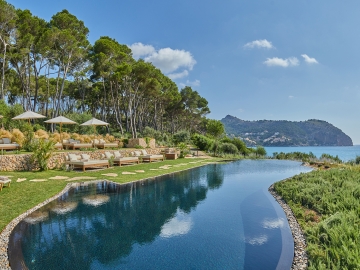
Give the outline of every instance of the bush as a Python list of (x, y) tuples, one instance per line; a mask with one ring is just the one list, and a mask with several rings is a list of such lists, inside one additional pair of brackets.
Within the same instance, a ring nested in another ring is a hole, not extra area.
[(30, 143), (30, 148), (33, 153), (31, 157), (31, 161), (34, 163), (37, 163), (40, 169), (41, 170), (39, 171), (48, 170), (48, 162), (52, 155), (52, 154), (55, 150), (53, 141), (47, 141), (43, 139), (35, 139)]
[(198, 134), (196, 134), (192, 136), (192, 140), (195, 146), (201, 150), (201, 151), (208, 150), (210, 148), (213, 141), (213, 140), (205, 136)]
[(230, 154), (234, 154), (234, 155), (238, 153), (238, 149), (237, 148), (234, 144), (230, 143), (222, 143), (220, 146), (220, 151), (221, 153)]
[(184, 143), (188, 143), (190, 140), (190, 135), (189, 131), (183, 130), (178, 132), (173, 135), (173, 140), (175, 144)]
[(257, 146), (255, 150), (256, 157), (257, 156), (266, 156), (267, 153), (264, 147), (260, 146)]
[(145, 137), (155, 138), (156, 141), (162, 141), (163, 139), (162, 133), (161, 132), (156, 130), (152, 128), (147, 126), (147, 127), (144, 128), (142, 132), (142, 136)]
[(180, 153), (179, 158), (184, 158), (188, 153), (189, 155), (190, 151), (187, 145), (185, 144), (187, 143), (180, 143), (178, 146), (180, 150)]
[(356, 156), (355, 160), (355, 164), (360, 164), (360, 156)]

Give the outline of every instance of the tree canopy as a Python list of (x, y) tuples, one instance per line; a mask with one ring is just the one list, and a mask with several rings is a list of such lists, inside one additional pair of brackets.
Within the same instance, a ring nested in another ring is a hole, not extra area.
[(130, 133), (132, 137), (137, 137), (147, 126), (157, 131), (173, 133), (183, 130), (191, 132), (199, 132), (204, 131), (204, 119), (210, 111), (207, 100), (189, 86), (180, 89), (173, 81), (152, 64), (141, 59), (135, 60), (129, 47), (110, 37), (102, 36), (92, 44), (88, 40), (89, 30), (84, 23), (66, 9), (54, 14), (48, 22), (34, 15), (28, 10), (17, 9), (3, 0), (0, 0), (0, 66), (1, 70), (0, 83), (0, 100), (11, 106), (18, 104), (25, 110), (33, 110), (50, 117), (88, 113), (110, 123), (111, 129), (122, 134), (126, 132)]

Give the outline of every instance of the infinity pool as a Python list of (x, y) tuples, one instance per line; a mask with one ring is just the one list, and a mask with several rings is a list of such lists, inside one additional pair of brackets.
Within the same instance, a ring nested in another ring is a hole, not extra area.
[(230, 269), (289, 269), (293, 258), (293, 241), (286, 218), (281, 208), (266, 190), (272, 183), (302, 172), (308, 172), (310, 168), (302, 167), (298, 162), (270, 160), (257, 161), (245, 160), (226, 164), (213, 164), (178, 173), (124, 185), (120, 185), (105, 181), (81, 185), (71, 189), (64, 195), (33, 213), (18, 224), (11, 234), (9, 248), (9, 259), (13, 269), (23, 269), (24, 265), (30, 269)]

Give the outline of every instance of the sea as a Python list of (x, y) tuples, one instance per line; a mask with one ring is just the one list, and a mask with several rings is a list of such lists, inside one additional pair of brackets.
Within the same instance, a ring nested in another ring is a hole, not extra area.
[(358, 156), (360, 156), (360, 145), (356, 145), (352, 146), (318, 146), (296, 147), (265, 147), (266, 153), (267, 151), (267, 156), (272, 157), (274, 152), (278, 152), (278, 153), (282, 152), (286, 153), (295, 152), (300, 152), (307, 153), (311, 152), (319, 158), (323, 153), (332, 155), (333, 156), (338, 156), (342, 161), (346, 162), (354, 159)]

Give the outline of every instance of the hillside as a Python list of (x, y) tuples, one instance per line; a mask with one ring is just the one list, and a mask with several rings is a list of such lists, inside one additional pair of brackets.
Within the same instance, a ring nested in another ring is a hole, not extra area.
[(248, 145), (279, 146), (352, 146), (353, 144), (352, 139), (338, 128), (325, 121), (313, 119), (305, 121), (295, 122), (282, 120), (276, 121), (269, 120), (249, 121), (245, 121), (233, 116), (228, 115), (220, 121), (225, 125), (226, 133), (231, 136), (241, 137)]

